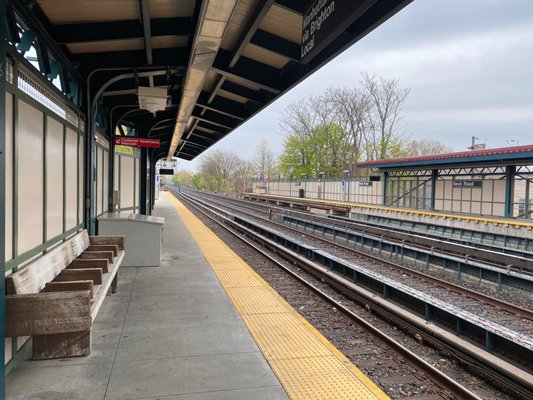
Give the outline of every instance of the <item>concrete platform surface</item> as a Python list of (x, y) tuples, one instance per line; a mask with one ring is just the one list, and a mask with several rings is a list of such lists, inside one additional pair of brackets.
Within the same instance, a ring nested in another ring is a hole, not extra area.
[(280, 400), (288, 397), (228, 298), (204, 257), (177, 214), (166, 195), (161, 195), (153, 215), (165, 217), (161, 267), (120, 267), (118, 293), (106, 298), (93, 327), (93, 350), (91, 356), (85, 357), (40, 361), (25, 360), (7, 378), (6, 386), (7, 398), (17, 400), (118, 400), (149, 399), (174, 400)]

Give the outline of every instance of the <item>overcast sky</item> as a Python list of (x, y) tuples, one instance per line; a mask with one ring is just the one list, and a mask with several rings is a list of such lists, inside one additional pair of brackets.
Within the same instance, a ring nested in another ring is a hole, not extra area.
[[(490, 148), (533, 143), (533, 0), (414, 0), (411, 4), (253, 118), (212, 147), (236, 151), (243, 158), (250, 159), (260, 141), (266, 138), (277, 155), (282, 149), (282, 137), (278, 126), (281, 113), (287, 105), (314, 94), (319, 94), (329, 87), (358, 85), (360, 71), (367, 71), (386, 78), (398, 78), (402, 87), (412, 88), (403, 110), (405, 132), (413, 138), (438, 139), (458, 151), (466, 150), (474, 134)], [(191, 162), (180, 160), (178, 168), (193, 170), (199, 166), (200, 156)]]

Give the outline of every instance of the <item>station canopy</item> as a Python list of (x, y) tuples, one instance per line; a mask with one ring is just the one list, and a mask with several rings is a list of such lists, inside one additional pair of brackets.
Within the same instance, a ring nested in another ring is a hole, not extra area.
[(97, 99), (97, 115), (104, 119), (108, 135), (112, 136), (116, 125), (132, 126), (139, 137), (160, 139), (161, 147), (153, 154), (155, 158), (176, 156), (183, 159), (192, 160), (288, 90), (406, 6), (411, 0), (172, 0), (17, 0), (10, 3), (11, 20), (24, 29), (36, 31), (41, 51), (46, 48), (46, 57), (61, 61), (64, 72), (89, 90), (79, 106), (88, 111), (92, 99)]
[(533, 162), (533, 145), (517, 146), (469, 151), (418, 156), (377, 160), (363, 162), (356, 164), (357, 168), (371, 168), (383, 170), (401, 170), (424, 169), (472, 166), (490, 166), (521, 165), (531, 165)]

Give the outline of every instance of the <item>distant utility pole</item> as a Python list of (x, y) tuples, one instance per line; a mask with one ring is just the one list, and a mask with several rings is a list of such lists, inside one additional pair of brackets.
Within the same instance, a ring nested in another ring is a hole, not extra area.
[(476, 140), (479, 140), (479, 138), (474, 136), (472, 136), (472, 142), (470, 147), (468, 147), (468, 149), (473, 150), (479, 150), (487, 148), (485, 143), (476, 143)]

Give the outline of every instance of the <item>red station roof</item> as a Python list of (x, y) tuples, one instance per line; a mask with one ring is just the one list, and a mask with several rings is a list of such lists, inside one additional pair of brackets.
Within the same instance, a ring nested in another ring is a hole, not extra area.
[(528, 159), (533, 159), (533, 145), (518, 146), (479, 150), (458, 152), (433, 155), (428, 155), (387, 159), (363, 162), (356, 164), (357, 168), (383, 168), (416, 166), (442, 164), (473, 163), (488, 161), (519, 160)]

